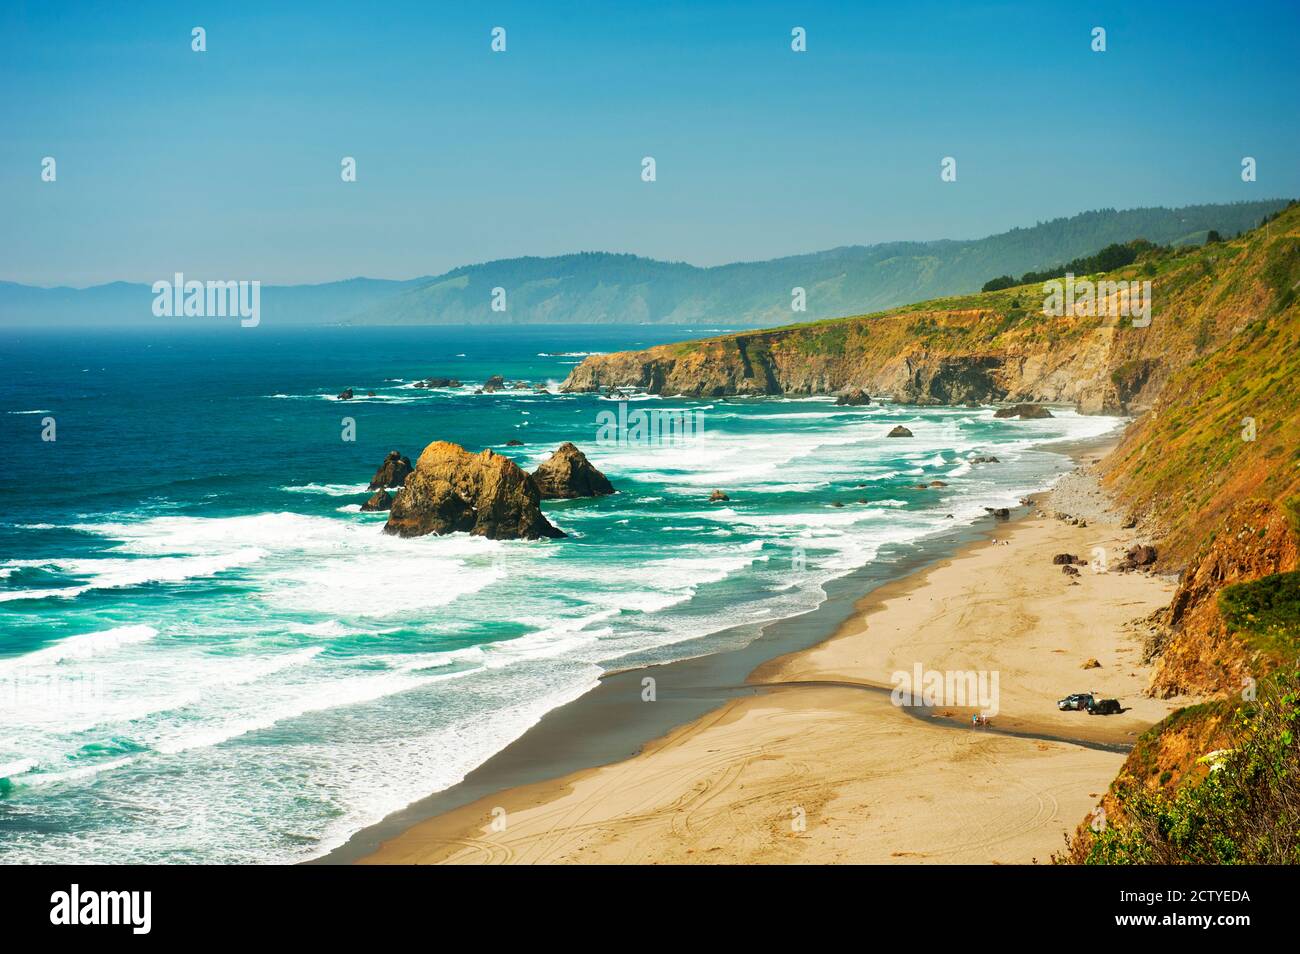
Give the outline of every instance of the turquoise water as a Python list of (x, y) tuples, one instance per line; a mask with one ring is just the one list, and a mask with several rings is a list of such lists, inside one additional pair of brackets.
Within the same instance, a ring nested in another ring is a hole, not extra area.
[[(560, 395), (555, 388), (583, 353), (642, 347), (719, 329), (589, 328), (245, 329), (183, 333), (8, 334), (0, 340), (0, 437), (6, 477), (0, 514), (0, 862), (252, 862), (301, 860), (324, 853), (357, 830), (459, 779), (555, 707), (584, 693), (605, 669), (679, 657), (686, 641), (728, 630), (714, 645), (752, 638), (765, 622), (816, 607), (824, 581), (1016, 499), (1051, 482), (1068, 464), (1043, 444), (1108, 432), (1116, 421), (1061, 412), (1048, 421), (993, 420), (991, 409), (837, 408), (828, 398), (693, 400), (633, 396), (628, 408), (683, 408), (697, 414), (703, 434), (653, 445), (598, 443), (598, 415), (619, 405), (593, 395)], [(380, 534), (384, 516), (358, 513), (369, 478), (390, 448), (412, 456), (435, 438), (498, 450), (530, 470), (563, 440), (574, 440), (618, 487), (615, 497), (545, 503), (547, 517), (570, 535), (562, 540), (499, 542), (459, 535), (402, 540)], [(492, 373), (549, 385), (548, 392), (472, 393)], [(434, 375), (460, 378), (460, 389), (414, 390), (410, 382)], [(899, 422), (915, 431), (911, 441), (883, 438)], [(970, 466), (967, 457), (992, 453), (1001, 464)], [(355, 419), (356, 441), (342, 440), (343, 417)], [(44, 419), (53, 417), (57, 440), (41, 441)], [(712, 489), (727, 491), (730, 502), (708, 504)], [(357, 389), (353, 402), (334, 399), (345, 386)]]

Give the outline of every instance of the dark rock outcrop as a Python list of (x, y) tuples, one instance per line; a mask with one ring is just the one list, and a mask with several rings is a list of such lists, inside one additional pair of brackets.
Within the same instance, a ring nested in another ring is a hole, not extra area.
[(994, 456), (989, 455), (987, 456), (977, 456), (969, 460), (969, 463), (973, 464), (996, 463), (1000, 462), (998, 458)]
[(524, 446), (524, 442), (518, 439), (511, 439), (506, 442), (506, 446), (514, 447), (517, 446)]
[(386, 491), (381, 489), (372, 495), (360, 508), (362, 512), (380, 512), (390, 510), (393, 502), (393, 496)]
[(720, 490), (714, 490), (709, 497), (709, 502), (725, 502), (730, 500), (729, 496)]
[(855, 387), (838, 396), (835, 403), (838, 406), (861, 406), (870, 404), (871, 400), (869, 396), (863, 389)]
[(338, 400), (352, 400), (354, 396), (354, 392), (352, 388), (347, 388), (336, 396)]
[(1009, 508), (995, 508), (985, 507), (984, 509), (997, 520), (1009, 520), (1010, 516)]
[(504, 378), (500, 375), (493, 375), (484, 382), (482, 389), (485, 393), (493, 392), (504, 388), (505, 384)]
[(924, 405), (955, 405), (1000, 400), (1007, 396), (1007, 390), (998, 380), (1005, 358), (997, 355), (971, 355), (934, 360), (928, 356), (907, 359), (906, 364), (907, 381), (896, 391), (895, 398), (901, 403)]
[(1044, 419), (1053, 417), (1049, 409), (1041, 405), (1023, 403), (998, 409), (994, 414), (994, 418), (1008, 418), (1017, 417), (1021, 419)]
[(1052, 560), (1053, 565), (1071, 565), (1079, 561), (1076, 555), (1067, 553), (1055, 554)]
[(1115, 568), (1120, 572), (1129, 572), (1144, 567), (1153, 565), (1157, 559), (1157, 552), (1154, 547), (1147, 545), (1136, 545), (1127, 549), (1124, 557)]
[(895, 438), (912, 437), (913, 433), (907, 428), (901, 425), (897, 425), (886, 436), (890, 438)]
[(401, 455), (397, 450), (389, 452), (385, 459), (376, 472), (367, 489), (372, 491), (390, 488), (399, 488), (403, 485), (413, 468), (408, 458)]
[(564, 442), (554, 453), (533, 472), (532, 476), (542, 499), (567, 499), (608, 495), (614, 493), (615, 489), (605, 476), (591, 464), (584, 454), (572, 442)]
[(550, 524), (540, 511), (540, 495), (533, 478), (509, 459), (488, 449), (473, 455), (455, 443), (437, 441), (425, 447), (403, 488), (395, 495), (384, 532), (405, 537), (463, 532), (495, 539), (528, 539), (565, 537), (564, 533)]

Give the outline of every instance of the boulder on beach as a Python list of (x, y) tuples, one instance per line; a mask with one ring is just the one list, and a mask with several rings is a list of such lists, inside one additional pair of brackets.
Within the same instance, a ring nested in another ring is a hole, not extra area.
[(1080, 575), (1080, 571), (1073, 565), (1062, 565), (1062, 573), (1068, 576), (1076, 577)]
[(354, 392), (352, 388), (347, 388), (336, 396), (338, 400), (352, 400), (354, 396)]
[(839, 395), (835, 403), (838, 406), (860, 406), (870, 404), (870, 397), (863, 389), (855, 387)]
[(1052, 561), (1053, 565), (1072, 565), (1079, 561), (1075, 554), (1061, 553), (1053, 556)]
[(1089, 658), (1082, 664), (1081, 668), (1086, 669), (1102, 668), (1100, 662), (1095, 658)]
[(572, 442), (564, 442), (554, 453), (533, 472), (532, 476), (542, 499), (568, 499), (609, 495), (615, 493), (615, 488), (601, 472), (593, 466), (582, 452)]
[(1157, 552), (1155, 547), (1148, 545), (1138, 545), (1127, 549), (1125, 557), (1126, 560), (1131, 560), (1140, 566), (1150, 565), (1156, 562), (1157, 558)]
[(709, 502), (725, 502), (730, 500), (729, 496), (720, 490), (714, 490), (709, 497)]
[(994, 413), (994, 418), (1008, 418), (1017, 417), (1021, 419), (1044, 419), (1053, 417), (1050, 411), (1044, 406), (1026, 403), (1022, 403), (1008, 407), (1000, 408)]
[(985, 507), (984, 509), (997, 520), (1009, 520), (1010, 516), (1009, 508), (995, 508)]
[(550, 524), (540, 511), (540, 495), (533, 478), (511, 460), (488, 449), (474, 455), (452, 442), (436, 441), (426, 446), (402, 489), (394, 497), (384, 533), (406, 537), (463, 532), (495, 539), (529, 539), (565, 537), (564, 533)]
[(1155, 548), (1149, 545), (1136, 545), (1127, 549), (1124, 557), (1115, 568), (1120, 572), (1129, 572), (1144, 567), (1153, 565), (1157, 559), (1157, 552)]
[(886, 436), (890, 438), (895, 438), (912, 437), (913, 433), (907, 428), (901, 425), (897, 425)]
[(361, 512), (380, 512), (390, 510), (392, 505), (393, 497), (388, 491), (381, 489), (372, 495), (366, 502), (361, 505)]
[(389, 452), (385, 459), (376, 472), (367, 489), (372, 491), (389, 488), (400, 488), (413, 470), (409, 458), (401, 455), (397, 450)]

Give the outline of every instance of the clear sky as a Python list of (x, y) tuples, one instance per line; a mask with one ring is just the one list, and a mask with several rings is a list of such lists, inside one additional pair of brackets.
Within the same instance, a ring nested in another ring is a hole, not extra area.
[[(1092, 208), (1182, 204), (1300, 195), (1300, 5), (1293, 2), (753, 3), (479, 3), (59, 2), (6, 0), (0, 5), (0, 279), (40, 284), (148, 281), (173, 274), (286, 283), (368, 276), (406, 278), (496, 258), (587, 250), (623, 251), (704, 265), (899, 239), (969, 238)], [(1258, 182), (1241, 182), (1242, 156), (1258, 159)], [(940, 160), (957, 158), (957, 182), (940, 182)], [(357, 158), (357, 182), (339, 178), (343, 156)], [(807, 53), (789, 47), (794, 26), (807, 28)], [(1090, 50), (1092, 27), (1107, 30), (1107, 52)], [(190, 50), (194, 26), (207, 29), (207, 52)], [(489, 49), (494, 26), (506, 28), (506, 53)], [(45, 155), (57, 160), (57, 182), (40, 180)], [(641, 181), (641, 159), (657, 161), (657, 182)]]

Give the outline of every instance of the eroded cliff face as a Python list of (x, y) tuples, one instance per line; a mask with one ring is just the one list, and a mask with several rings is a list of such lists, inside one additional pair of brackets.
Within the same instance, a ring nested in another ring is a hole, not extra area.
[(1024, 328), (1004, 330), (1009, 317), (994, 309), (936, 309), (843, 320), (587, 358), (571, 372), (562, 389), (572, 392), (595, 391), (610, 387), (640, 388), (656, 394), (708, 397), (728, 395), (825, 395), (856, 388), (903, 403), (931, 405), (1002, 401), (1068, 403), (1087, 413), (1119, 413), (1141, 409), (1145, 396), (1158, 386), (1161, 358), (1136, 359), (1143, 373), (1115, 374), (1141, 346), (1146, 332), (1086, 318), (1028, 319)]
[(1261, 658), (1260, 652), (1231, 631), (1222, 618), (1217, 597), (1224, 586), (1297, 569), (1297, 535), (1288, 514), (1269, 500), (1250, 500), (1235, 506), (1183, 571), (1178, 588), (1168, 608), (1157, 614), (1155, 635), (1148, 651), (1157, 660), (1149, 693), (1163, 699), (1179, 695), (1210, 695), (1238, 690), (1270, 669), (1275, 660)]
[(1030, 286), (929, 302), (881, 313), (737, 334), (587, 358), (571, 372), (563, 387), (569, 391), (591, 391), (611, 387), (640, 387), (656, 394), (693, 396), (829, 394), (856, 387), (902, 402), (929, 404), (1006, 401), (1073, 404), (1083, 413), (1144, 413), (1177, 374), (1242, 335), (1285, 296), (1300, 273), (1300, 215), (1293, 209), (1264, 229), (1231, 243), (1165, 252), (1104, 276), (1106, 282), (1150, 283), (1148, 323), (1132, 320), (1126, 294), (1111, 295), (1089, 315), (1080, 306), (1065, 314), (1044, 315), (1045, 288)]

